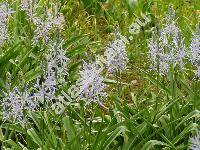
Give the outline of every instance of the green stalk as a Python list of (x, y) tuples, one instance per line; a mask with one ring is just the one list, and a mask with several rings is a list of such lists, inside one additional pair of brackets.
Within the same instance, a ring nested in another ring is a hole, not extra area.
[(93, 108), (94, 103), (92, 101), (91, 110), (90, 123), (90, 128), (89, 126), (90, 130), (89, 128), (90, 135), (89, 133), (89, 147), (93, 146), (91, 144), (92, 128), (92, 122), (93, 118), (94, 106)]

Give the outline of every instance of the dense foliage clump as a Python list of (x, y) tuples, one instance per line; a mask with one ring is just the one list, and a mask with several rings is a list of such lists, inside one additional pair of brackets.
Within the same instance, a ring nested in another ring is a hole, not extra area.
[(66, 0), (55, 1), (47, 0), (9, 0), (0, 2), (0, 129), (0, 149), (20, 149), (27, 150), (31, 149), (44, 150), (80, 150), (85, 149), (96, 150), (112, 149), (119, 150), (178, 149), (185, 149), (200, 150), (200, 144), (200, 21), (200, 2), (196, 1), (171, 0), (167, 1), (133, 0)]

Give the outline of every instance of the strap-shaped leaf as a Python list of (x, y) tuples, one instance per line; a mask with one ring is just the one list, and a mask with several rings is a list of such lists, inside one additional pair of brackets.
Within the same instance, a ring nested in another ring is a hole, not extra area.
[(163, 142), (156, 140), (151, 140), (149, 141), (143, 146), (141, 150), (148, 150), (152, 148), (152, 147), (156, 145), (160, 145), (169, 147), (169, 145)]
[(193, 111), (183, 118), (183, 119), (176, 127), (176, 129), (182, 124), (186, 122), (188, 120), (192, 118), (196, 117), (200, 118), (200, 111), (199, 110), (195, 110)]
[(40, 138), (33, 128), (29, 129), (27, 132), (31, 137), (36, 144), (41, 147), (42, 147), (42, 142)]
[(105, 150), (109, 148), (110, 144), (120, 135), (121, 135), (121, 133), (125, 132), (127, 130), (125, 126), (120, 126), (118, 127), (114, 130), (103, 144), (101, 148), (101, 149), (105, 149)]

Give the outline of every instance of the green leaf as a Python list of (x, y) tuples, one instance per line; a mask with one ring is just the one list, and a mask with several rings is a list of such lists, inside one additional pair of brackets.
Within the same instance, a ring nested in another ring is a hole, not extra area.
[(33, 128), (29, 129), (27, 132), (31, 137), (36, 144), (41, 147), (42, 147), (42, 142), (40, 138)]
[(117, 138), (115, 137), (119, 137), (117, 136), (122, 135), (120, 134), (124, 132), (128, 129), (124, 126), (120, 126), (118, 127), (112, 132), (111, 133), (109, 137), (107, 139), (103, 144), (101, 148), (102, 149), (109, 149), (110, 144)]
[(12, 146), (12, 150), (13, 148), (17, 150), (21, 150), (22, 149), (18, 144), (13, 141), (14, 140), (9, 139), (9, 140), (4, 141)]
[(187, 134), (194, 130), (197, 130), (198, 128), (198, 124), (194, 123), (191, 124), (185, 127), (185, 129), (178, 135), (173, 139), (172, 143), (175, 144), (179, 142), (179, 141), (187, 136)]
[(80, 149), (79, 146), (79, 145), (77, 138), (79, 137), (76, 136), (77, 134), (76, 130), (70, 118), (69, 117), (68, 115), (67, 117), (65, 117), (63, 118), (64, 130), (66, 131), (68, 139), (69, 139), (69, 142), (73, 142), (72, 146), (71, 144), (72, 149)]
[(26, 132), (21, 126), (17, 124), (18, 125), (12, 124), (10, 124), (6, 123), (2, 125), (2, 129), (3, 128), (7, 129), (5, 128), (9, 127), (9, 130), (15, 131), (25, 134)]
[(195, 110), (193, 111), (183, 118), (183, 119), (176, 127), (176, 129), (181, 125), (187, 121), (188, 120), (195, 117), (200, 118), (200, 111), (199, 110)]
[(148, 150), (152, 148), (154, 147), (152, 146), (159, 145), (165, 146), (169, 147), (169, 145), (160, 141), (156, 140), (151, 140), (149, 141), (143, 146), (141, 150)]
[(4, 140), (4, 136), (1, 128), (0, 129), (0, 141), (3, 141)]
[(77, 42), (85, 37), (85, 35), (81, 35), (73, 37), (71, 39), (66, 42), (63, 46), (64, 49), (67, 49), (71, 47), (73, 43)]

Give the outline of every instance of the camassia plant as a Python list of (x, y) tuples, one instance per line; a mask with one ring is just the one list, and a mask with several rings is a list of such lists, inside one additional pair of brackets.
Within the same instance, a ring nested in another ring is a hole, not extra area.
[[(104, 37), (98, 32), (102, 31), (99, 26), (92, 27), (87, 24), (92, 20), (105, 19), (109, 26), (115, 19), (111, 12), (120, 7), (116, 5), (107, 11), (103, 6), (108, 5), (114, 1), (100, 1), (81, 1), (77, 2), (73, 1), (21, 0), (11, 1), (0, 3), (0, 90), (0, 143), (1, 149), (32, 150), (81, 150), (85, 149), (92, 150), (148, 150), (152, 149), (179, 150), (189, 149), (194, 150), (200, 149), (200, 74), (200, 24), (190, 25), (191, 33), (188, 39), (179, 23), (186, 18), (181, 18), (172, 5), (167, 5), (168, 9), (160, 20), (156, 18), (156, 14), (151, 13), (153, 24), (151, 30), (147, 32), (142, 28), (143, 35), (137, 34), (144, 38), (145, 44), (138, 41), (137, 45), (144, 47), (145, 54), (141, 53), (144, 57), (140, 63), (146, 61), (146, 64), (140, 64), (133, 60), (135, 54), (131, 48), (137, 40), (127, 42), (125, 37), (119, 31), (115, 32), (111, 42), (103, 41)], [(141, 8), (140, 3), (130, 1), (125, 3), (124, 11), (131, 12), (138, 9), (142, 10), (148, 6), (148, 11), (156, 6), (149, 2)], [(96, 4), (90, 13), (90, 7)], [(93, 39), (93, 36), (99, 37)]]

